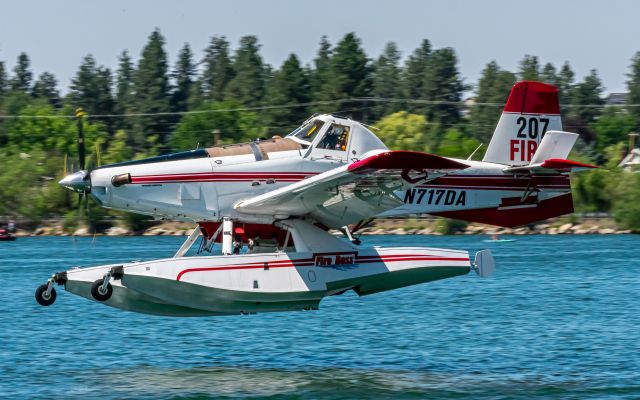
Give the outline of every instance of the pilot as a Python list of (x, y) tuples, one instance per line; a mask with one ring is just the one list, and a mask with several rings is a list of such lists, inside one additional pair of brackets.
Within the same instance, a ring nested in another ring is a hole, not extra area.
[(238, 235), (236, 235), (234, 240), (233, 243), (233, 254), (240, 254), (240, 252), (243, 246), (242, 242), (242, 238)]

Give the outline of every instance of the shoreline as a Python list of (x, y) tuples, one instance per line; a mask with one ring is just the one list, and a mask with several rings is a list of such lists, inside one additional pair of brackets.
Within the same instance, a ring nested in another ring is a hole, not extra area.
[[(576, 234), (580, 235), (597, 234), (634, 234), (631, 230), (620, 229), (611, 218), (585, 218), (579, 222), (571, 222), (567, 216), (531, 225), (514, 228), (505, 228), (482, 224), (471, 223), (458, 224), (447, 222), (443, 219), (426, 219), (420, 218), (398, 219), (385, 219), (376, 221), (373, 225), (361, 229), (356, 234), (369, 235), (528, 235), (532, 234), (549, 235)], [(186, 236), (190, 234), (194, 226), (190, 223), (174, 222), (164, 222), (151, 226), (145, 230), (136, 232), (122, 226), (113, 226), (101, 232), (94, 233), (83, 227), (70, 231), (66, 231), (61, 224), (43, 225), (32, 230), (18, 229), (16, 237), (57, 236), (76, 236), (80, 237), (105, 236)], [(336, 234), (342, 234), (338, 231), (332, 232)]]

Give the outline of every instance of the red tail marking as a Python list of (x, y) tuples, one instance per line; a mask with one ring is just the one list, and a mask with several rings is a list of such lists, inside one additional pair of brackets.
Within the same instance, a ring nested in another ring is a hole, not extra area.
[(539, 82), (531, 81), (518, 82), (514, 85), (504, 109), (505, 112), (510, 112), (532, 114), (560, 114), (560, 110), (558, 98), (558, 91), (555, 86)]

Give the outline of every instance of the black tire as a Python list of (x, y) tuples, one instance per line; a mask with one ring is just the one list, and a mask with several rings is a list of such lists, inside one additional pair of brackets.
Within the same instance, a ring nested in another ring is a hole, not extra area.
[(46, 291), (49, 284), (42, 284), (36, 289), (35, 294), (36, 301), (42, 306), (50, 306), (55, 302), (56, 298), (56, 291), (53, 287), (47, 299), (46, 295)]
[(109, 283), (107, 286), (106, 293), (101, 293), (100, 290), (104, 280), (102, 279), (98, 279), (92, 284), (91, 289), (91, 294), (93, 298), (101, 302), (107, 301), (112, 295), (113, 291), (112, 285)]

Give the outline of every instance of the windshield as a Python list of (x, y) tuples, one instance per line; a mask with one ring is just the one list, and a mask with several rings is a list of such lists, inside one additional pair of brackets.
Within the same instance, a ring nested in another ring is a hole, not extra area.
[(320, 131), (324, 123), (323, 121), (317, 119), (308, 122), (299, 127), (288, 135), (290, 137), (295, 137), (301, 140), (306, 142), (310, 145), (313, 141), (318, 132)]

